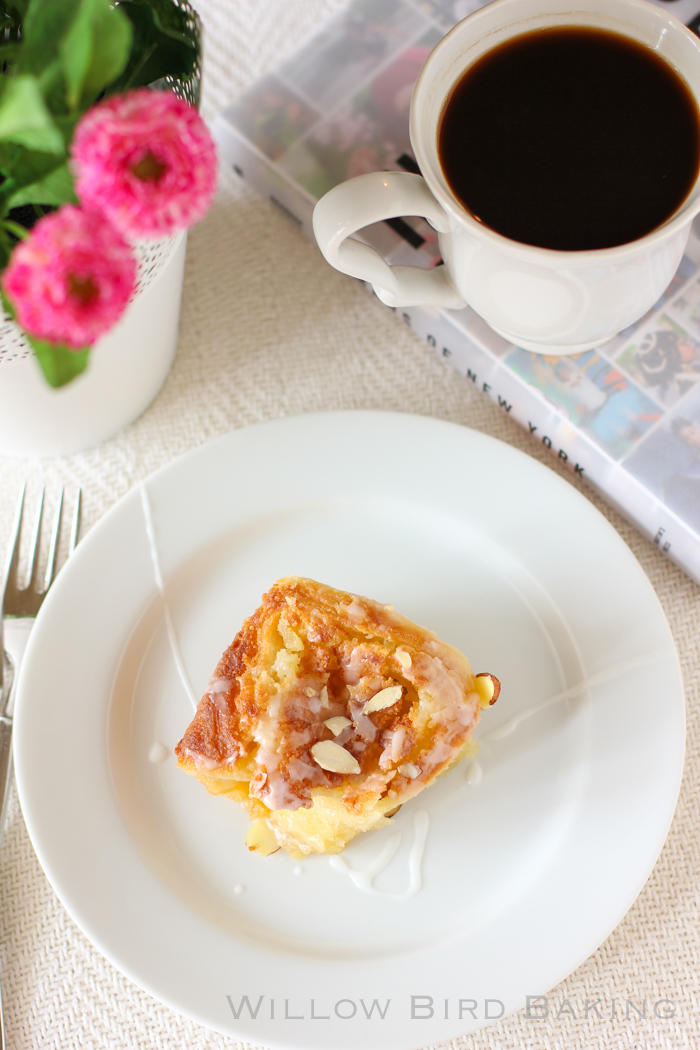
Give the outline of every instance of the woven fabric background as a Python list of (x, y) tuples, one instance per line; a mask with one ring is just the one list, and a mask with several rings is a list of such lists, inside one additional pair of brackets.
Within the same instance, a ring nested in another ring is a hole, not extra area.
[[(328, 268), (317, 250), (269, 206), (222, 172), (220, 193), (209, 217), (190, 234), (178, 358), (162, 393), (141, 419), (102, 447), (69, 458), (36, 462), (0, 460), (0, 546), (5, 547), (19, 484), (27, 477), (32, 498), (46, 482), (50, 503), (63, 483), (71, 500), (78, 485), (84, 490), (84, 532), (134, 484), (181, 453), (231, 429), (274, 417), (327, 409), (380, 408), (435, 416), (480, 429), (532, 455), (576, 485), (547, 452), (497, 408), (445, 365), (395, 317), (354, 283)], [(478, 1050), (648, 1050), (698, 1045), (698, 876), (700, 872), (700, 776), (698, 722), (700, 707), (700, 589), (583, 485), (583, 490), (621, 533), (649, 575), (669, 619), (681, 657), (689, 707), (688, 755), (679, 805), (669, 838), (653, 873), (630, 912), (601, 948), (549, 996), (557, 1017), (536, 1021), (519, 1014), (450, 1045)], [(0, 854), (0, 964), (10, 1050), (64, 1049), (221, 1050), (239, 1045), (186, 1020), (150, 998), (109, 965), (78, 930), (52, 892), (33, 852), (15, 799)], [(205, 27), (204, 113), (208, 119), (266, 71), (320, 21), (341, 4), (341, 0), (197, 0)], [(612, 1017), (611, 1000), (647, 1001), (647, 1019)], [(670, 999), (676, 1014), (666, 1019), (655, 1016), (651, 1004)], [(597, 1011), (583, 1017), (585, 1000), (601, 1000)]]

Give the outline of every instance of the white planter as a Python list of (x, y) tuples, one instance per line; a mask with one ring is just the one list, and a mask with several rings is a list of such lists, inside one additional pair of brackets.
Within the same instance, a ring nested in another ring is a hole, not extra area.
[(137, 418), (148, 406), (160, 390), (171, 368), (177, 345), (179, 315), (186, 246), (186, 234), (181, 234), (173, 243), (154, 253), (142, 252), (139, 290), (118, 325), (93, 347), (87, 370), (65, 387), (55, 390), (48, 386), (33, 355), (27, 352), (14, 334), (0, 338), (0, 456), (42, 457), (72, 454), (100, 443)]

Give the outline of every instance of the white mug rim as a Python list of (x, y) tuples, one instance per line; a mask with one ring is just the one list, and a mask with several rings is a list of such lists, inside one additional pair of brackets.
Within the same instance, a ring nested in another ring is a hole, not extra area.
[[(472, 36), (486, 16), (492, 16), (494, 8), (523, 7), (528, 0), (493, 0), (455, 25), (435, 47), (427, 58), (415, 83), (410, 110), (410, 138), (419, 168), (431, 191), (444, 210), (478, 238), (512, 254), (571, 264), (578, 262), (584, 265), (608, 264), (616, 259), (642, 251), (688, 226), (700, 211), (700, 170), (693, 186), (681, 204), (667, 221), (638, 239), (611, 247), (595, 249), (570, 250), (552, 249), (528, 244), (511, 239), (478, 221), (451, 191), (443, 174), (437, 151), (437, 127), (431, 129), (429, 139), (419, 127), (422, 112), (434, 73), (445, 50), (457, 39), (466, 34)], [(620, 9), (636, 8), (648, 12), (650, 16), (668, 24), (673, 31), (682, 33), (691, 40), (700, 57), (700, 39), (674, 15), (644, 0), (603, 0), (608, 8), (615, 4)], [(675, 70), (684, 80), (692, 94), (700, 114), (700, 92), (694, 90), (680, 71)], [(453, 86), (471, 63), (466, 63), (443, 97), (440, 113)], [(512, 37), (528, 32), (519, 23), (514, 23)], [(435, 168), (440, 174), (440, 179), (434, 178)], [(629, 36), (636, 39), (630, 29)]]

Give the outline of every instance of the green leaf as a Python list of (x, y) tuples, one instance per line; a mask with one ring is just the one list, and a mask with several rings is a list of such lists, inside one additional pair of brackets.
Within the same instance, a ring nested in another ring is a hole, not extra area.
[(15, 311), (13, 305), (7, 297), (4, 291), (0, 290), (0, 299), (7, 318), (11, 320), (15, 320)]
[(67, 164), (64, 163), (42, 178), (18, 189), (8, 198), (7, 207), (13, 208), (28, 204), (54, 205), (58, 206), (65, 203), (77, 203), (74, 187), (73, 177), (68, 168)]
[(64, 151), (64, 143), (62, 135), (55, 125), (43, 99), (37, 79), (29, 74), (4, 78), (4, 89), (0, 98), (0, 141), (14, 142), (33, 150), (62, 155)]
[(28, 234), (28, 229), (10, 218), (5, 218), (2, 223), (3, 228), (18, 240), (22, 240), (26, 238)]
[(93, 57), (93, 5), (89, 2), (82, 2), (78, 8), (77, 15), (72, 24), (60, 41), (58, 49), (66, 84), (66, 96), (69, 108), (75, 110), (80, 99), (84, 82)]
[(59, 129), (68, 147), (73, 137), (74, 131), (76, 126), (83, 114), (81, 113), (72, 114), (54, 115), (54, 122)]
[(21, 52), (19, 44), (15, 42), (0, 45), (0, 66), (5, 72), (16, 60)]
[(21, 70), (39, 75), (46, 90), (50, 87), (43, 82), (48, 78), (54, 88), (56, 62), (65, 80), (66, 103), (71, 110), (83, 108), (97, 97), (104, 87), (120, 75), (129, 58), (132, 38), (131, 24), (121, 8), (108, 0), (30, 0), (23, 28)]
[(130, 22), (121, 10), (110, 5), (109, 0), (81, 0), (75, 19), (59, 44), (59, 53), (66, 82), (66, 97), (70, 109), (75, 110), (83, 98), (92, 99), (122, 72), (128, 60), (132, 38), (132, 31)]
[(3, 230), (0, 234), (0, 270), (4, 270), (9, 260), (12, 249), (14, 246), (10, 239)]
[(83, 89), (83, 96), (91, 100), (122, 73), (129, 58), (133, 36), (131, 23), (119, 7), (113, 7), (105, 0), (93, 0), (98, 11), (95, 20), (94, 43), (92, 61), (87, 73)]
[(21, 189), (43, 180), (66, 163), (62, 158), (50, 154), (31, 151), (12, 143), (0, 143), (0, 172), (6, 177), (0, 186), (0, 205), (6, 205), (6, 201)]
[(149, 13), (152, 22), (159, 34), (167, 36), (176, 41), (183, 41), (188, 42), (190, 46), (196, 47), (197, 43), (196, 36), (191, 27), (192, 15), (182, 8), (178, 7), (174, 0), (116, 0), (119, 4), (130, 17), (135, 9), (140, 8), (144, 11)]
[[(78, 350), (71, 349), (63, 344), (56, 344), (43, 340), (35, 338), (25, 331), (24, 335), (32, 347), (44, 375), (50, 386), (54, 388), (60, 388), (85, 371), (89, 360), (90, 347), (85, 347)], [(0, 298), (6, 314), (11, 320), (15, 320), (15, 312), (12, 304), (5, 294), (0, 289)]]
[(198, 36), (189, 23), (187, 14), (170, 0), (121, 0), (120, 9), (125, 12), (133, 26), (133, 41), (128, 64), (119, 79), (109, 85), (110, 94), (153, 83), (168, 75), (184, 81), (188, 80), (196, 70), (199, 56)]
[(23, 26), (21, 67), (23, 71), (41, 75), (58, 55), (60, 43), (75, 19), (82, 0), (30, 0)]
[(73, 350), (62, 344), (54, 344), (44, 340), (37, 339), (25, 333), (26, 337), (31, 345), (44, 375), (50, 386), (54, 388), (59, 388), (70, 382), (84, 371), (88, 364), (90, 347), (86, 347), (79, 350)]

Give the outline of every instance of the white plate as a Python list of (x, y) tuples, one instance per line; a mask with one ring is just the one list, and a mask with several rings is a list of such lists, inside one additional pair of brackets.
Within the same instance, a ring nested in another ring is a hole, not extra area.
[[(492, 671), (503, 680), (502, 698), (483, 716), (482, 731), (584, 679), (617, 668), (615, 677), (528, 719), (510, 737), (482, 748), (483, 779), (475, 785), (461, 766), (400, 812), (394, 827), (356, 840), (343, 855), (354, 868), (369, 862), (398, 828), (402, 847), (375, 884), (383, 893), (365, 894), (323, 856), (298, 863), (279, 853), (263, 860), (244, 848), (245, 815), (236, 804), (210, 796), (170, 758), (158, 765), (148, 761), (154, 741), (174, 747), (193, 714), (169, 647), (139, 491), (131, 491), (87, 536), (49, 594), (32, 635), (21, 679), (15, 733), (16, 778), (34, 847), (57, 893), (86, 935), (127, 976), (159, 999), (209, 1027), (252, 1042), (278, 1047), (407, 1048), (450, 1039), (524, 1005), (526, 997), (544, 994), (595, 950), (628, 910), (653, 867), (672, 819), (684, 760), (684, 705), (681, 678), (670, 632), (647, 577), (617, 534), (584, 497), (536, 461), (488, 437), (445, 422), (396, 414), (355, 412), (284, 419), (232, 433), (177, 460), (146, 482), (166, 594), (189, 678), (199, 695), (222, 652), (272, 581), (285, 574), (305, 575), (386, 601), (467, 652), (476, 670)], [(421, 892), (403, 899), (417, 810), (430, 816)]]

